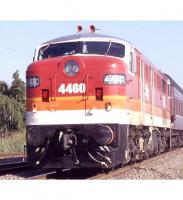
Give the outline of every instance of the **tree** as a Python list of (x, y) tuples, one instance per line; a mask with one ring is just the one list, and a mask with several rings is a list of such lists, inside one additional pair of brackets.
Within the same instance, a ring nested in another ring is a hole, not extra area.
[(8, 95), (9, 91), (9, 89), (7, 83), (4, 81), (0, 81), (0, 95)]
[(0, 98), (0, 129), (3, 133), (4, 132), (15, 130), (17, 130), (18, 131), (23, 129), (24, 128), (23, 115), (23, 114), (18, 102), (14, 99), (10, 99), (9, 97), (5, 95), (1, 95)]
[(13, 73), (12, 77), (13, 79), (12, 84), (10, 88), (10, 97), (12, 97), (18, 102), (22, 104), (25, 104), (25, 83), (20, 79), (18, 69), (17, 71)]
[(25, 112), (25, 83), (20, 79), (18, 69), (17, 71), (13, 73), (12, 77), (13, 79), (12, 84), (9, 91), (9, 95), (10, 97), (15, 99), (19, 105), (19, 107), (22, 113), (23, 116)]
[(12, 84), (9, 89), (8, 86), (4, 81), (0, 81), (0, 132), (2, 132), (7, 133), (5, 132), (15, 130), (19, 131), (22, 130), (25, 126), (24, 118), (25, 108), (25, 85), (23, 81), (19, 78), (19, 72), (17, 71), (13, 74), (12, 78), (13, 78)]

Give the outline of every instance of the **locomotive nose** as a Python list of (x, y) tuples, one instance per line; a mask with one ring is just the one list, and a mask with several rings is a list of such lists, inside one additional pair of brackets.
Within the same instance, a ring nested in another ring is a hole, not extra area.
[(66, 56), (59, 62), (58, 63), (58, 67), (56, 72), (57, 80), (57, 88), (58, 96), (75, 96), (79, 96), (86, 92), (87, 81), (86, 80), (86, 69), (84, 63), (83, 63), (81, 58), (74, 56)]

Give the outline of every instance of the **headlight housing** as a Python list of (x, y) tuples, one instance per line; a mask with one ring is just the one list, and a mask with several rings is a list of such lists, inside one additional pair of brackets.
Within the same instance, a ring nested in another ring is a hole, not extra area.
[(40, 84), (40, 80), (38, 76), (29, 76), (31, 77), (26, 77), (26, 84), (27, 88), (34, 88), (39, 86)]
[(64, 72), (67, 76), (72, 77), (74, 76), (79, 72), (80, 68), (79, 64), (75, 61), (74, 60), (71, 60), (67, 61), (64, 67)]

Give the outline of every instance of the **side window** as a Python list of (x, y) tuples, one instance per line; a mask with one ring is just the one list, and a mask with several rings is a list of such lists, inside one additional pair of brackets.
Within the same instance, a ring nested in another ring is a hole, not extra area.
[(129, 71), (133, 73), (137, 72), (136, 71), (136, 57), (134, 53), (132, 52), (130, 52), (130, 56), (129, 67)]

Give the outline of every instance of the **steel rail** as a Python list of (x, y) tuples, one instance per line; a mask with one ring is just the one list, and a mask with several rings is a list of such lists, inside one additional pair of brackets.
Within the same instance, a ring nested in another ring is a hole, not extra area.
[(2, 172), (6, 172), (12, 170), (19, 169), (23, 169), (29, 167), (29, 165), (27, 161), (19, 161), (17, 162), (8, 162), (1, 164), (0, 165), (0, 174)]

